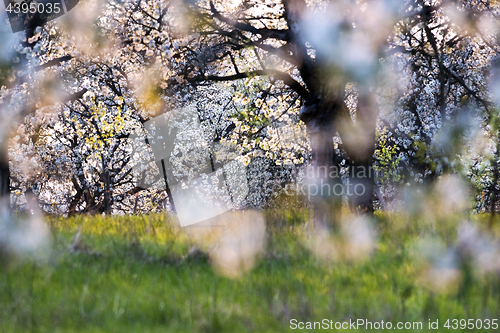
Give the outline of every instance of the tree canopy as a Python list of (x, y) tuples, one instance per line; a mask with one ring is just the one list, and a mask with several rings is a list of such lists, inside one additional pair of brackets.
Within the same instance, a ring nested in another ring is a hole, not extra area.
[[(381, 1), (306, 1), (302, 0), (208, 1), (144, 0), (108, 1), (87, 0), (79, 3), (72, 11), (44, 25), (15, 34), (3, 33), (0, 73), (0, 111), (7, 121), (1, 127), (0, 189), (4, 195), (13, 195), (15, 206), (24, 204), (26, 193), (33, 192), (46, 212), (65, 214), (89, 212), (132, 213), (163, 209), (169, 206), (161, 175), (154, 177), (155, 187), (140, 186), (144, 175), (134, 174), (134, 165), (139, 162), (132, 137), (148, 120), (186, 106), (196, 109), (208, 153), (215, 154), (215, 147), (222, 144), (239, 153), (227, 157), (245, 164), (249, 189), (239, 207), (255, 207), (284, 204), (312, 204), (316, 209), (315, 223), (324, 224), (333, 219), (344, 202), (356, 211), (371, 212), (376, 208), (388, 209), (404, 189), (430, 183), (445, 174), (453, 173), (472, 185), (475, 210), (496, 212), (499, 192), (498, 73), (498, 5), (496, 1)], [(174, 154), (168, 159), (167, 168), (182, 158)], [(290, 188), (302, 189), (290, 196)]]

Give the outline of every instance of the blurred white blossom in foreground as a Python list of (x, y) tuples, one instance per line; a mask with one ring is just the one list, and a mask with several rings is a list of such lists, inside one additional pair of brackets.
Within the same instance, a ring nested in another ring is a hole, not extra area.
[(326, 229), (315, 229), (310, 233), (306, 234), (305, 243), (312, 253), (322, 261), (331, 262), (339, 260), (357, 261), (368, 258), (376, 247), (376, 233), (373, 227), (371, 220), (364, 216), (349, 216), (342, 219), (340, 226), (340, 232), (336, 235)]
[(470, 267), (475, 274), (484, 275), (489, 273), (500, 274), (500, 240), (492, 236), (487, 235), (470, 222), (464, 222), (457, 227), (457, 240), (450, 245), (446, 245), (440, 238), (436, 237), (419, 239), (411, 248), (411, 253), (418, 272), (420, 272), (418, 282), (433, 291), (443, 293), (455, 291), (460, 287), (465, 267)]
[(439, 207), (443, 213), (459, 212), (463, 212), (469, 208), (469, 194), (467, 193), (467, 189), (464, 183), (458, 176), (452, 175), (446, 175), (439, 178), (435, 187), (438, 197)]
[[(411, 188), (410, 187), (403, 189), (403, 200), (396, 206), (398, 211), (405, 215), (417, 218), (423, 217), (426, 222), (442, 224), (450, 219), (454, 220), (463, 218), (463, 214), (467, 212), (470, 206), (470, 194), (465, 183), (460, 176), (450, 174), (446, 174), (437, 178), (434, 184), (428, 186), (424, 185), (417, 185)], [(408, 223), (414, 223), (408, 218)]]
[(213, 266), (220, 274), (232, 278), (236, 278), (252, 269), (264, 251), (266, 238), (266, 226), (264, 216), (260, 211), (251, 211), (231, 212), (227, 212), (214, 218), (214, 219), (185, 228), (186, 232), (194, 239), (196, 243), (209, 253), (209, 256)]
[(492, 237), (486, 235), (479, 231), (475, 226), (468, 222), (460, 225), (458, 229), (457, 248), (460, 253), (465, 260), (470, 260), (474, 268), (481, 274), (492, 272), (500, 273), (500, 241)]
[(424, 238), (419, 240), (410, 248), (411, 254), (415, 261), (416, 267), (420, 274), (418, 279), (418, 283), (435, 292), (440, 292), (445, 293), (453, 290), (457, 288), (461, 279), (461, 272), (458, 267), (459, 259), (454, 248), (448, 247), (438, 238)]
[(14, 214), (10, 212), (7, 201), (0, 202), (0, 251), (3, 257), (10, 259), (13, 257), (30, 258), (40, 260), (45, 258), (50, 248), (50, 232), (43, 220), (38, 209), (33, 209), (33, 213), (21, 214)]

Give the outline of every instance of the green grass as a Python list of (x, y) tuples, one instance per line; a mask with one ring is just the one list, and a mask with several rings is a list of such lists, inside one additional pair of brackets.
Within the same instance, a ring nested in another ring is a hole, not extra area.
[[(52, 251), (42, 262), (14, 259), (4, 262), (0, 277), (0, 332), (292, 332), (289, 320), (307, 321), (363, 319), (388, 322), (422, 322), (424, 329), (415, 331), (427, 331), (428, 320), (439, 319), (440, 329), (436, 332), (453, 331), (442, 328), (446, 319), (487, 319), (500, 318), (500, 284), (497, 276), (468, 275), (446, 293), (437, 293), (430, 290), (421, 281), (421, 270), (411, 255), (411, 247), (420, 237), (440, 235), (446, 244), (454, 241), (453, 223), (433, 224), (386, 215), (377, 215), (378, 247), (369, 259), (358, 262), (325, 262), (317, 259), (304, 245), (304, 220), (307, 212), (267, 212), (268, 228), (265, 252), (251, 271), (236, 279), (221, 276), (214, 270), (207, 255), (199, 251), (192, 251), (194, 244), (182, 229), (177, 228), (163, 216), (101, 217), (51, 218), (47, 221), (52, 231)], [(78, 252), (67, 250), (82, 225), (81, 244)]]

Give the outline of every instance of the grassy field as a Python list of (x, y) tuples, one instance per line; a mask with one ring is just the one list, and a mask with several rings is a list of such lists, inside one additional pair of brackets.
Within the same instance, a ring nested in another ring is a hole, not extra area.
[[(299, 322), (330, 320), (336, 322), (363, 319), (374, 322), (422, 322), (423, 328), (400, 331), (427, 332), (429, 320), (439, 320), (439, 329), (433, 332), (455, 331), (443, 327), (447, 319), (487, 319), (500, 318), (500, 283), (496, 274), (476, 274), (467, 263), (460, 266), (460, 277), (442, 291), (431, 288), (424, 278), (427, 266), (416, 258), (413, 250), (419, 241), (427, 237), (439, 237), (444, 244), (453, 244), (456, 236), (454, 223), (435, 224), (387, 215), (377, 215), (375, 226), (378, 237), (374, 253), (364, 260), (324, 261), (313, 254), (303, 240), (309, 227), (305, 223), (307, 212), (276, 212), (266, 212), (267, 229), (265, 250), (250, 271), (237, 278), (228, 278), (214, 270), (209, 254), (199, 250), (191, 237), (163, 215), (112, 217), (49, 218), (47, 222), (52, 232), (51, 250), (42, 260), (22, 259), (4, 260), (0, 278), (0, 332), (291, 332), (290, 320), (295, 319)], [(348, 330), (363, 332), (371, 330), (360, 328)], [(75, 244), (75, 237), (80, 229), (79, 239)]]

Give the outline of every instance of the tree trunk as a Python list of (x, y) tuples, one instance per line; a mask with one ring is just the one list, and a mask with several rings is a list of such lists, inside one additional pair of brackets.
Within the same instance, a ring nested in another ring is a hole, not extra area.
[(372, 160), (358, 162), (356, 161), (351, 161), (349, 168), (349, 183), (348, 185), (350, 204), (351, 209), (361, 213), (373, 213), (374, 211), (373, 201), (374, 197), (374, 172), (372, 166), (374, 161)]
[(7, 199), (10, 205), (10, 175), (9, 160), (8, 151), (6, 147), (2, 148), (4, 149), (0, 149), (0, 199)]
[(373, 166), (373, 157), (375, 149), (376, 133), (376, 126), (378, 114), (378, 108), (375, 100), (375, 96), (371, 91), (360, 89), (355, 122), (352, 120), (346, 107), (340, 115), (336, 124), (343, 143), (343, 146), (349, 158), (349, 183), (347, 186), (350, 208), (362, 213), (373, 213), (373, 205), (375, 180)]
[(108, 170), (106, 169), (103, 174), (104, 187), (103, 208), (103, 212), (108, 215), (112, 214), (112, 194), (111, 183), (110, 174)]
[(315, 97), (311, 97), (306, 100), (300, 114), (300, 119), (306, 123), (311, 143), (312, 155), (313, 162), (308, 172), (307, 196), (312, 202), (314, 206), (314, 224), (316, 228), (332, 228), (336, 226), (340, 219), (342, 203), (342, 197), (344, 193), (344, 189), (340, 175), (340, 162), (341, 158), (336, 154), (333, 140), (334, 132), (334, 115), (338, 112), (341, 104), (335, 103), (326, 104), (319, 98)]
[(78, 179), (77, 181), (76, 177), (72, 177), (71, 181), (77, 193), (75, 195), (71, 200), (68, 207), (68, 217), (76, 215), (76, 210), (81, 199), (84, 193), (84, 191), (82, 187), (78, 184)]
[(343, 186), (340, 176), (340, 170), (335, 152), (333, 141), (333, 133), (330, 131), (322, 131), (318, 132), (310, 132), (311, 145), (313, 156), (313, 162), (311, 168), (308, 172), (309, 176), (307, 190), (308, 197), (311, 198), (314, 206), (314, 223), (315, 227), (325, 228), (332, 228), (336, 226), (340, 219), (342, 203)]

